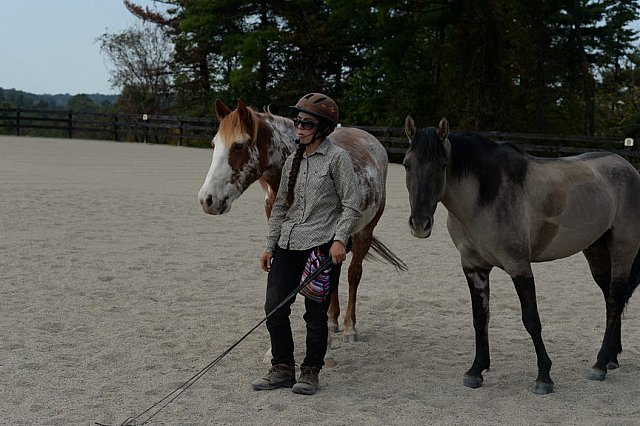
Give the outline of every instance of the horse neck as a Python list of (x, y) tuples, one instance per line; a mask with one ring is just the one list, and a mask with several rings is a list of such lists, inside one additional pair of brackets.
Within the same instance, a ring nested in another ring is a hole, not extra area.
[(473, 190), (474, 184), (468, 181), (468, 177), (463, 178), (462, 180), (454, 179), (448, 174), (447, 179), (447, 183), (445, 191), (440, 201), (445, 208), (456, 216), (459, 217), (467, 212), (474, 211), (473, 206), (477, 198), (477, 193)]
[(288, 156), (295, 151), (295, 143), (296, 135), (292, 120), (264, 112), (263, 117), (265, 122), (269, 127), (271, 131), (271, 135), (270, 139), (267, 143), (266, 150), (267, 156), (265, 164), (265, 170), (261, 178), (273, 189), (277, 192), (284, 164)]
[(441, 203), (450, 211), (465, 212), (477, 212), (477, 207), (494, 203), (501, 195), (505, 188), (520, 187), (524, 184), (530, 159), (524, 152), (509, 144), (500, 144), (477, 137), (468, 137), (459, 139), (450, 137), (451, 147), (451, 165), (447, 178), (447, 187)]
[[(446, 187), (443, 195), (440, 200), (444, 207), (455, 216), (460, 217), (467, 212), (474, 211), (474, 207), (477, 200), (477, 193), (479, 189), (479, 182), (474, 174), (458, 171), (455, 176), (451, 166), (447, 168)], [(449, 137), (451, 149), (449, 163), (461, 160), (458, 154), (453, 154), (454, 150), (464, 155), (464, 149), (455, 137)], [(456, 161), (451, 157), (456, 156)]]

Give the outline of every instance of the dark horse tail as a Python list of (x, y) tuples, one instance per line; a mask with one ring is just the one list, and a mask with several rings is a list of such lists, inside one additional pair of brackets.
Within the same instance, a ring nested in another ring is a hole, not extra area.
[(629, 276), (629, 280), (627, 284), (625, 302), (627, 304), (633, 293), (640, 283), (640, 249), (632, 265), (631, 271)]
[(380, 258), (393, 266), (398, 270), (407, 271), (407, 267), (405, 263), (389, 249), (378, 239), (374, 236), (372, 236), (371, 248), (376, 254), (372, 254), (371, 252), (367, 253), (367, 257), (371, 255), (375, 258)]

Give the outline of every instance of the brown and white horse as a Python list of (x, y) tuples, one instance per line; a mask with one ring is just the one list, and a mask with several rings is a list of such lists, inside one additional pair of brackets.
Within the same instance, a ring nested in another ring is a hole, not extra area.
[[(266, 112), (260, 113), (248, 107), (239, 99), (237, 109), (232, 111), (218, 99), (215, 106), (220, 128), (212, 141), (213, 155), (212, 162), (204, 183), (199, 192), (199, 200), (205, 213), (215, 215), (227, 213), (233, 203), (255, 180), (259, 181), (266, 193), (265, 207), (268, 218), (281, 180), (282, 169), (286, 159), (295, 149), (294, 141), (296, 137), (293, 120)], [(349, 298), (344, 320), (343, 338), (347, 343), (357, 340), (355, 309), (357, 289), (362, 275), (362, 263), (370, 248), (386, 261), (398, 269), (406, 271), (406, 265), (372, 234), (384, 210), (386, 197), (386, 178), (388, 161), (385, 149), (375, 137), (365, 131), (354, 128), (337, 128), (330, 136), (332, 142), (343, 148), (351, 155), (357, 179), (354, 184), (361, 188), (362, 199), (361, 204), (362, 217), (355, 227), (352, 237), (352, 259), (348, 270)], [(334, 291), (328, 313), (330, 330), (337, 333), (339, 309), (338, 291)]]

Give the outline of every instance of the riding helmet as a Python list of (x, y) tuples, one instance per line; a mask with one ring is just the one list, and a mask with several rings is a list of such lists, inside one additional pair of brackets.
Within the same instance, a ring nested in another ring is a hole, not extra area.
[(327, 120), (335, 126), (337, 126), (339, 118), (339, 113), (337, 104), (329, 97), (321, 93), (309, 93), (301, 98), (296, 104), (297, 105), (289, 107), (295, 110), (307, 113), (315, 116), (319, 118), (323, 118)]

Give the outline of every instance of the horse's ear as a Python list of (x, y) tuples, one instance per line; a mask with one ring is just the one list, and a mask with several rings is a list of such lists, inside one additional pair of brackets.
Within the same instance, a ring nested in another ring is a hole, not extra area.
[(440, 122), (438, 126), (437, 132), (438, 136), (441, 141), (445, 140), (448, 137), (449, 133), (449, 125), (447, 119), (443, 117)]
[(229, 114), (231, 113), (231, 111), (220, 99), (216, 99), (215, 103), (216, 113), (218, 120), (220, 121)]
[(416, 131), (416, 129), (414, 121), (408, 114), (405, 120), (405, 125), (404, 129), (409, 141), (411, 141), (415, 135)]
[(242, 113), (246, 112), (246, 108), (247, 110), (245, 103), (239, 98), (237, 98), (238, 111), (239, 109), (241, 113)]
[(242, 120), (243, 120), (248, 127), (251, 128), (252, 124), (252, 117), (248, 109), (243, 101), (239, 98), (237, 100), (237, 106), (238, 104), (237, 110), (241, 119)]

